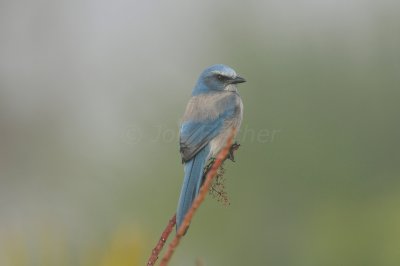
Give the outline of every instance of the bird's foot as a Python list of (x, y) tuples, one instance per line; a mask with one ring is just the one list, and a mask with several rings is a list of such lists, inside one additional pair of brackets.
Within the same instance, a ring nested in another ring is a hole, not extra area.
[(211, 158), (210, 158), (207, 165), (205, 166), (204, 171), (204, 175), (203, 179), (205, 176), (211, 168), (215, 161), (215, 158), (213, 157)]
[(240, 145), (240, 143), (239, 145), (236, 141), (230, 148), (227, 158), (228, 159), (229, 159), (234, 162), (235, 162), (234, 155), (235, 151), (239, 149)]

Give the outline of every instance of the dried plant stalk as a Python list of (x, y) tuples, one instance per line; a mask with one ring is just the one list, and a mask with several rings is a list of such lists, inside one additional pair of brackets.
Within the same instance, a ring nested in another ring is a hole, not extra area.
[(206, 196), (213, 179), (217, 174), (219, 168), (228, 156), (231, 149), (232, 143), (235, 133), (235, 129), (233, 129), (231, 134), (227, 141), (225, 147), (220, 151), (207, 174), (204, 182), (201, 188), (199, 193), (185, 217), (183, 222), (179, 228), (174, 238), (170, 244), (168, 249), (161, 261), (160, 266), (167, 266), (176, 248), (179, 244), (181, 239), (189, 226), (192, 219), (196, 211), (204, 200)]
[(147, 263), (148, 266), (153, 266), (157, 260), (158, 258), (158, 256), (167, 240), (170, 234), (174, 228), (176, 223), (176, 217), (175, 213), (171, 219), (170, 219), (168, 224), (166, 228), (164, 230), (156, 246), (152, 251), (152, 253)]

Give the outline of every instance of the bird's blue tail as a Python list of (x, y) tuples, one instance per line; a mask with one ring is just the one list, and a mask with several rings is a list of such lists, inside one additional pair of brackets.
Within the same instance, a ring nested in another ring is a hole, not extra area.
[(178, 230), (183, 221), (186, 214), (192, 205), (193, 202), (199, 192), (203, 180), (203, 171), (210, 149), (208, 145), (200, 151), (189, 161), (185, 163), (184, 170), (185, 174), (178, 204), (177, 212), (176, 217), (176, 229)]

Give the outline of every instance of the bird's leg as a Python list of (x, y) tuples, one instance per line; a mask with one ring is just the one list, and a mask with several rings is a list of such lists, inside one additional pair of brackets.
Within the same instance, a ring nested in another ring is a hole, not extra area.
[(205, 176), (208, 172), (214, 163), (215, 162), (215, 158), (213, 157), (208, 160), (208, 164), (204, 167), (204, 175), (203, 179)]
[(234, 157), (234, 155), (235, 151), (239, 149), (240, 145), (240, 143), (239, 145), (236, 141), (230, 148), (227, 158), (228, 159), (229, 159), (234, 162), (235, 162)]

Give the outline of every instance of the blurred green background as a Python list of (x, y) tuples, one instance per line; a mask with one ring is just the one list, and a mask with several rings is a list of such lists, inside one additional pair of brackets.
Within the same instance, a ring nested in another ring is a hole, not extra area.
[(210, 196), (201, 207), (170, 265), (194, 265), (198, 257), (207, 265), (390, 266), (400, 264), (400, 105), (400, 1), (327, 0), (279, 1), (247, 1), (240, 3), (229, 1), (85, 1), (1, 1), (0, 9), (0, 265), (24, 266), (29, 265), (119, 265), (145, 265), (146, 260), (177, 204), (183, 173), (178, 147), (178, 125), (197, 75), (206, 67), (216, 63), (228, 64), (249, 81), (239, 87), (245, 108), (243, 123), (239, 138), (242, 145), (234, 163), (226, 163), (226, 185), (230, 203), (227, 208)]

